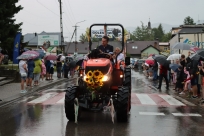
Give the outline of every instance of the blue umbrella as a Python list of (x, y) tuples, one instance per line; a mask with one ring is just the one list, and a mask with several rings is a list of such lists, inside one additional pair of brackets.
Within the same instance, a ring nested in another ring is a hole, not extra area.
[(180, 66), (177, 64), (170, 64), (169, 68), (170, 66), (170, 70), (171, 68), (175, 73), (178, 68)]
[(47, 54), (43, 51), (45, 50), (38, 49), (40, 50), (34, 50), (39, 53), (39, 55), (37, 59), (41, 59)]

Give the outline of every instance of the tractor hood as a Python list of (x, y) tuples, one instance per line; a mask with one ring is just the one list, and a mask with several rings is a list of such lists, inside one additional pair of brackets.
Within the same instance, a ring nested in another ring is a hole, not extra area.
[(100, 71), (105, 75), (105, 74), (113, 72), (112, 71), (112, 64), (110, 60), (105, 58), (99, 58), (97, 59), (90, 59), (84, 62), (86, 63), (84, 63), (85, 73), (87, 73), (89, 71), (99, 70)]
[(97, 59), (91, 59), (87, 61), (86, 66), (100, 66), (101, 67), (106, 66), (111, 63), (109, 59), (104, 58), (101, 58)]

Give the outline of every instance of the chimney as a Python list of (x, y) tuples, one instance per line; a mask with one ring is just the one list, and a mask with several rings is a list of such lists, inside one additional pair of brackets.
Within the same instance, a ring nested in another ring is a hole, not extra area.
[(156, 42), (158, 41), (154, 42), (154, 47), (157, 48), (158, 48), (158, 42)]

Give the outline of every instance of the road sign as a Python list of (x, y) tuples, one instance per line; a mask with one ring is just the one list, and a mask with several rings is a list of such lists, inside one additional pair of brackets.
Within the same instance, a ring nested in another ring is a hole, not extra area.
[(45, 43), (49, 41), (50, 42), (50, 46), (59, 46), (59, 35), (38, 35), (38, 45), (41, 46)]

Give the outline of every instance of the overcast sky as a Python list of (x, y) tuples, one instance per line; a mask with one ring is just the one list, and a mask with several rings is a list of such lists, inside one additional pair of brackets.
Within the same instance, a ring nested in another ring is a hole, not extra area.
[[(79, 23), (78, 34), (84, 33), (85, 29), (94, 23), (119, 23), (126, 27), (134, 27), (141, 26), (141, 21), (146, 24), (147, 24), (150, 18), (152, 24), (157, 23), (163, 23), (173, 25), (182, 25), (183, 21), (186, 16), (191, 16), (196, 23), (198, 19), (198, 16), (200, 20), (204, 20), (204, 0), (62, 0), (63, 10), (63, 18), (64, 36), (66, 41), (69, 40), (74, 30), (73, 26), (78, 22), (85, 20), (87, 20), (83, 23)], [(59, 4), (58, 0), (19, 0), (18, 4), (25, 8), (14, 17), (18, 20), (15, 22), (23, 22), (22, 29), (23, 34), (36, 32), (39, 33), (43, 31), (50, 32), (60, 32)]]

